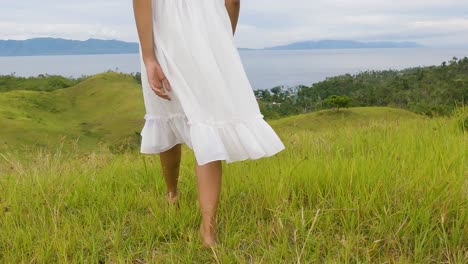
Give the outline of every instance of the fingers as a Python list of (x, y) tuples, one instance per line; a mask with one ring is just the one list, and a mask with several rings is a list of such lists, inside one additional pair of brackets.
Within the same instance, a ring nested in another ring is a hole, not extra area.
[(160, 97), (164, 99), (171, 100), (171, 99), (168, 95), (164, 90), (161, 82), (157, 82), (157, 81), (155, 82), (150, 82), (152, 90)]
[(167, 93), (168, 92), (172, 90), (172, 88), (169, 83), (164, 73), (159, 64), (157, 64), (152, 67), (150, 67), (151, 72), (152, 73), (148, 74), (149, 78), (149, 82), (152, 90), (160, 97), (168, 100), (172, 100), (171, 99)]
[(163, 80), (164, 86), (165, 87), (167, 91), (171, 91), (172, 89), (172, 88), (169, 83), (166, 77), (165, 76)]

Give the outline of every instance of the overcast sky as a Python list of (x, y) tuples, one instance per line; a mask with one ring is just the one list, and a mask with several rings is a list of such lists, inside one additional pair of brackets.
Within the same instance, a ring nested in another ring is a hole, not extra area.
[[(241, 0), (241, 14), (236, 39), (238, 46), (256, 48), (306, 40), (335, 39), (347, 39), (367, 41), (387, 40), (392, 41), (414, 41), (429, 46), (468, 46), (468, 0)], [(0, 0), (0, 39), (22, 39), (45, 36), (84, 40), (90, 38), (115, 39), (138, 42), (133, 16), (131, 0), (85, 0), (75, 1), (53, 0), (24, 0), (20, 1)]]

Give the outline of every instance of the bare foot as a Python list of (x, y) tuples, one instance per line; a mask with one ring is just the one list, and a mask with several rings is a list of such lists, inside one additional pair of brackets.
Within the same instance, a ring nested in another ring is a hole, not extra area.
[(218, 241), (217, 240), (215, 227), (211, 226), (213, 225), (206, 226), (206, 225), (202, 223), (200, 226), (200, 236), (204, 247), (212, 247), (218, 245)]
[(167, 202), (172, 205), (173, 204), (177, 204), (178, 206), (178, 196), (177, 192), (168, 192), (165, 194), (166, 200)]

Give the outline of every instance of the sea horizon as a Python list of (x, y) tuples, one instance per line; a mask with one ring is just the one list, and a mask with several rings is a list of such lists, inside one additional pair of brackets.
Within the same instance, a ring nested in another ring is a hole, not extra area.
[[(286, 86), (311, 85), (327, 78), (344, 74), (356, 74), (363, 71), (372, 70), (400, 70), (408, 68), (439, 65), (444, 61), (449, 62), (453, 57), (462, 58), (468, 56), (468, 48), (445, 48), (423, 47), (419, 48), (330, 49), (278, 50), (257, 49), (249, 50), (240, 49), (239, 51), (245, 70), (254, 90), (259, 89), (267, 89), (279, 86)], [(82, 76), (92, 75), (110, 70), (125, 73), (141, 72), (138, 53), (123, 53), (121, 54), (99, 54), (65, 55), (14, 56), (0, 57), (0, 75), (11, 75), (26, 77), (37, 76), (41, 74), (58, 75), (73, 78)]]

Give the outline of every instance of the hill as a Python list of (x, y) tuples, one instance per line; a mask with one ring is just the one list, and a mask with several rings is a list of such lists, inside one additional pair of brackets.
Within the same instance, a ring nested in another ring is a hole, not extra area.
[(289, 44), (277, 46), (270, 47), (264, 48), (270, 50), (284, 50), (307, 49), (353, 49), (376, 48), (412, 48), (423, 47), (419, 44), (414, 42), (394, 42), (386, 41), (370, 42), (366, 42), (347, 40), (320, 40), (318, 41), (306, 41), (296, 42)]
[[(218, 216), (220, 245), (210, 250), (202, 249), (198, 239), (200, 216), (193, 154), (183, 146), (179, 181), (180, 207), (169, 206), (163, 197), (166, 190), (158, 155), (143, 155), (134, 150), (116, 153), (95, 145), (92, 152), (66, 152), (59, 148), (46, 151), (36, 148), (25, 151), (14, 148), (0, 154), (0, 263), (166, 263), (170, 261), (176, 263), (467, 263), (467, 213), (468, 183), (466, 175), (466, 136), (456, 125), (454, 118), (429, 118), (402, 110), (385, 107), (361, 107), (347, 109), (337, 113), (327, 110), (271, 121), (287, 148), (273, 157), (223, 165), (222, 189)], [(130, 79), (112, 74), (104, 74), (82, 82), (80, 87), (65, 88), (50, 92), (55, 96), (47, 97), (44, 92), (26, 91), (28, 99), (17, 114), (16, 121), (39, 109), (38, 117), (45, 115), (42, 122), (64, 128), (75, 128), (84, 120), (98, 126), (93, 132), (102, 135), (109, 133), (122, 134), (137, 128), (131, 121), (141, 117), (139, 95)], [(53, 105), (67, 114), (64, 118), (55, 117), (54, 122), (49, 122), (53, 114), (36, 105), (32, 98), (50, 103), (61, 99)], [(32, 132), (17, 126), (14, 132), (23, 140), (41, 140), (41, 138), (25, 138), (23, 134)], [(17, 97), (19, 91), (11, 91)], [(40, 129), (52, 129), (44, 125)]]
[(284, 132), (303, 131), (316, 132), (326, 130), (339, 130), (340, 128), (347, 127), (349, 128), (354, 127), (356, 128), (369, 126), (374, 122), (392, 122), (416, 120), (425, 120), (427, 117), (400, 108), (382, 107), (352, 107), (350, 108), (339, 111), (341, 112), (335, 112), (329, 109), (320, 110), (315, 112), (295, 115), (270, 121), (271, 125)]
[(96, 54), (112, 54), (135, 53), (139, 52), (139, 43), (126, 42), (117, 40), (109, 40), (95, 39), (91, 38), (85, 41), (46, 37), (48, 38), (36, 38), (24, 40), (0, 40), (0, 56), (21, 56), (44, 55), (73, 55)]
[(100, 141), (109, 142), (119, 142), (135, 138), (135, 134), (143, 123), (144, 106), (140, 85), (129, 75), (109, 72), (92, 76), (71, 87), (48, 91), (14, 90), (0, 93), (0, 112), (1, 142), (13, 146), (23, 143), (34, 146), (57, 145), (63, 136), (70, 140), (79, 140), (81, 146), (92, 148)]
[[(56, 146), (63, 140), (71, 142), (75, 141), (84, 149), (95, 149), (98, 144), (102, 143), (113, 145), (129, 144), (136, 148), (140, 139), (139, 133), (144, 123), (144, 107), (140, 84), (130, 75), (111, 72), (107, 72), (86, 78), (72, 86), (49, 91), (19, 90), (0, 92), (0, 114), (1, 142), (4, 147), (15, 146), (23, 143), (27, 146)], [(299, 115), (276, 122), (272, 122), (273, 126), (318, 129), (322, 129), (326, 126), (342, 125), (344, 120), (349, 123), (360, 124), (366, 120), (375, 119), (385, 120), (390, 119), (412, 117), (421, 117), (401, 109), (364, 107), (350, 109), (336, 115), (331, 114), (326, 111), (319, 111), (308, 114)]]
[[(11, 91), (8, 85), (3, 86), (4, 91), (0, 93), (0, 125), (2, 129), (0, 133), (0, 150), (4, 147), (13, 147), (21, 145), (36, 147), (54, 147), (63, 142), (73, 142), (86, 150), (96, 149), (99, 144), (116, 145), (128, 144), (137, 147), (140, 139), (139, 133), (144, 123), (144, 107), (141, 86), (135, 78), (131, 75), (112, 72), (106, 72), (74, 81), (78, 83), (71, 86), (70, 79), (62, 79), (66, 85), (46, 89), (44, 85), (56, 82), (57, 76), (46, 77), (18, 78), (17, 82), (11, 81), (16, 86)], [(333, 130), (346, 126), (351, 127), (358, 127), (367, 126), (374, 121), (391, 122), (402, 120), (422, 120), (428, 117), (399, 108), (365, 106), (343, 109), (337, 113), (328, 109), (318, 110), (310, 113), (298, 114), (284, 118), (272, 120), (266, 115), (268, 122), (282, 133), (302, 130), (306, 131)], [(15, 89), (20, 86), (24, 89)]]
[[(20, 56), (55, 55), (74, 55), (97, 54), (112, 54), (135, 53), (139, 53), (139, 44), (136, 42), (128, 42), (116, 40), (108, 40), (91, 38), (85, 41), (57, 38), (46, 37), (44, 38), (35, 38), (23, 40), (0, 40), (0, 56)], [(422, 47), (418, 44), (413, 42), (363, 42), (348, 40), (321, 40), (319, 41), (304, 41), (278, 46), (269, 47), (263, 48), (269, 50), (311, 49), (346, 49), (369, 48), (409, 48)], [(239, 48), (239, 50), (257, 50), (250, 48)]]
[(327, 78), (320, 82), (315, 83), (309, 86), (302, 85), (298, 87), (275, 87), (271, 89), (259, 90), (254, 91), (268, 117), (278, 117), (314, 111), (330, 107), (326, 102), (327, 98), (336, 95), (349, 97), (351, 101), (350, 106), (386, 106), (395, 107), (430, 116), (441, 115), (450, 115), (456, 109), (466, 103), (468, 96), (468, 57), (458, 59), (454, 57), (447, 62), (443, 62), (439, 65), (420, 67), (415, 67), (402, 70), (363, 71), (356, 74), (346, 74)]
[(12, 75), (0, 75), (0, 92), (3, 92), (15, 90), (23, 90), (46, 91), (52, 91), (58, 89), (70, 87), (78, 83), (87, 77), (85, 76), (77, 78), (67, 78), (63, 76), (57, 75), (47, 75), (41, 74), (37, 76), (27, 77), (23, 77)]

